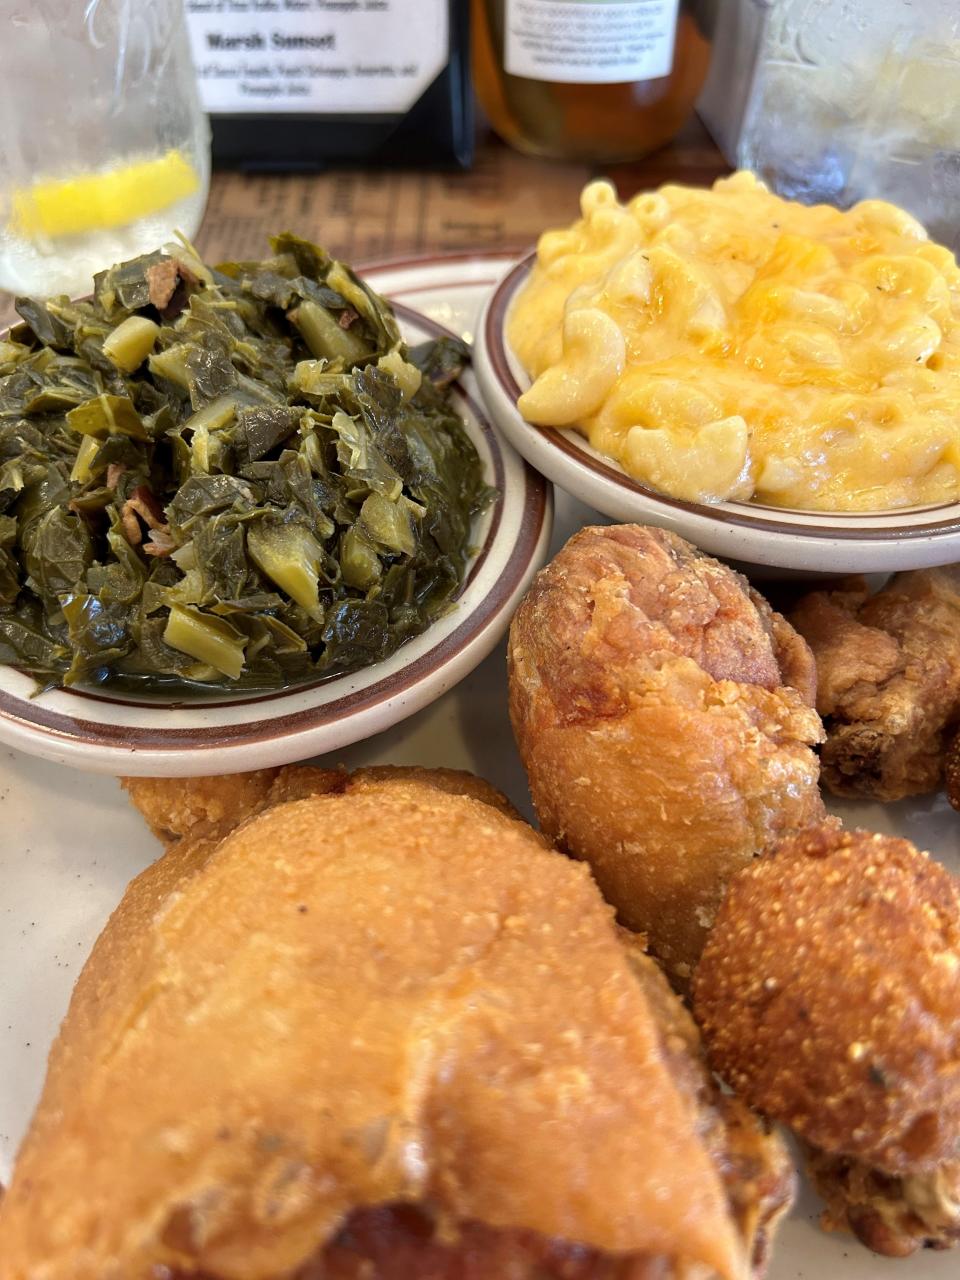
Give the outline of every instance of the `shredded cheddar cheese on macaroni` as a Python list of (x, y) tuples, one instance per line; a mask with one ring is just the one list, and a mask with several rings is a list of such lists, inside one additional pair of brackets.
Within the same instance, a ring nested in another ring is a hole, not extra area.
[(541, 236), (535, 266), (508, 319), (508, 342), (534, 383), (518, 402), (525, 419), (538, 425), (576, 428), (634, 477), (674, 497), (703, 502), (735, 499), (821, 511), (871, 511), (956, 500), (960, 495), (960, 268), (949, 250), (931, 242), (912, 216), (888, 203), (869, 199), (846, 211), (785, 201), (743, 171), (704, 190), (671, 185), (621, 204), (609, 183), (593, 182), (582, 191), (580, 220)]

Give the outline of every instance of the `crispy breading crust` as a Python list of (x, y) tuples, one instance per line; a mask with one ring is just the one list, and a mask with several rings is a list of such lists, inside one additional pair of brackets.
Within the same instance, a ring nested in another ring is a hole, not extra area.
[(780, 1222), (792, 1205), (796, 1190), (796, 1174), (785, 1145), (737, 1098), (719, 1093), (709, 1070), (699, 1029), (684, 1004), (677, 998), (660, 966), (647, 954), (641, 937), (621, 928), (617, 931), (633, 970), (644, 991), (659, 1029), (662, 1049), (671, 1067), (673, 1078), (689, 1097), (696, 1100), (701, 1138), (722, 1173), (730, 1205), (742, 1238), (749, 1241), (753, 1276), (764, 1277), (771, 1256), (773, 1240)]
[(829, 1153), (853, 1156), (891, 1175), (921, 1174), (956, 1156), (960, 1130), (960, 891), (957, 880), (907, 841), (881, 835), (824, 827), (784, 840), (774, 853), (746, 868), (733, 879), (703, 953), (693, 981), (694, 1009), (714, 1068), (752, 1106), (793, 1128), (806, 1142)]
[[(120, 779), (121, 784), (158, 839), (168, 846), (181, 838), (200, 839), (217, 839), (271, 803), (271, 792), (281, 773), (281, 769), (266, 769), (252, 772), (206, 777), (168, 778), (133, 777)], [(338, 771), (301, 767), (296, 776), (319, 794), (340, 788), (342, 776)]]
[(863, 578), (850, 579), (837, 590), (814, 592), (802, 599), (789, 618), (811, 646), (816, 659), (818, 676), (817, 707), (825, 722), (828, 736), (822, 751), (823, 782), (834, 794), (890, 801), (935, 790), (943, 781), (946, 750), (960, 715), (960, 565), (897, 574), (878, 593), (871, 595)]
[[(231, 1280), (259, 1280), (286, 1275), (315, 1255), (355, 1206), (427, 1202), (446, 1232), (471, 1221), (576, 1241), (619, 1256), (682, 1258), (734, 1278), (745, 1271), (746, 1255), (696, 1103), (666, 1057), (660, 1028), (586, 869), (555, 854), (528, 827), (490, 805), (459, 793), (452, 774), (437, 781), (407, 773), (398, 779), (364, 776), (333, 791), (266, 808), (215, 844), (210, 825), (229, 820), (219, 802), (190, 800), (172, 822), (182, 834), (168, 854), (137, 878), (108, 925), (81, 976), (50, 1062), (45, 1090), (0, 1211), (0, 1276), (5, 1280), (146, 1280), (164, 1267)], [(314, 770), (281, 774), (288, 792), (328, 785)]]
[(815, 686), (813, 661), (805, 642), (736, 573), (668, 531), (627, 525), (581, 529), (534, 581), (512, 623), (508, 658), (512, 723), (542, 828), (560, 847), (589, 862), (602, 890), (627, 925), (648, 934), (652, 949), (679, 979), (688, 978), (730, 875), (786, 832), (823, 819), (815, 744), (823, 739), (821, 725), (812, 705)]
[[(359, 1210), (350, 1217), (334, 1241), (324, 1251), (288, 1280), (670, 1280), (663, 1258), (617, 1257), (516, 1229), (496, 1229), (480, 1223), (459, 1224), (456, 1235), (440, 1230), (429, 1214), (414, 1206), (395, 1205)], [(176, 1275), (163, 1280), (213, 1280), (217, 1278)]]
[(944, 762), (944, 778), (947, 795), (950, 803), (955, 809), (960, 810), (960, 733), (957, 733), (948, 746)]
[(888, 1257), (908, 1257), (920, 1248), (949, 1249), (960, 1243), (960, 1159), (941, 1164), (928, 1176), (895, 1177), (847, 1156), (830, 1155), (805, 1145), (805, 1163), (813, 1184), (827, 1204), (820, 1221), (826, 1231), (849, 1230), (865, 1245), (875, 1252)]
[(373, 766), (348, 773), (342, 769), (329, 770), (307, 765), (295, 765), (242, 773), (186, 778), (121, 777), (121, 784), (158, 839), (169, 845), (181, 838), (202, 839), (220, 838), (260, 811), (285, 801), (354, 789), (383, 781), (420, 781), (437, 789), (477, 799), (522, 822), (521, 816), (507, 798), (487, 781), (465, 771), (414, 766)]

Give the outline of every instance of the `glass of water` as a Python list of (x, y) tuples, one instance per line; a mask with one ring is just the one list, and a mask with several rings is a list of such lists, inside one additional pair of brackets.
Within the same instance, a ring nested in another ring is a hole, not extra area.
[(780, 194), (809, 203), (821, 201), (846, 207), (863, 198), (882, 198), (904, 207), (926, 225), (933, 238), (960, 250), (960, 3), (956, 0), (752, 0), (764, 13), (765, 23), (738, 146), (738, 165), (751, 169)]
[(207, 200), (210, 157), (209, 126), (200, 106), (181, 0), (0, 0), (3, 38), (0, 53), (0, 288), (33, 295), (80, 294), (90, 291), (93, 273), (117, 262), (157, 248), (178, 232), (188, 237), (196, 232)]

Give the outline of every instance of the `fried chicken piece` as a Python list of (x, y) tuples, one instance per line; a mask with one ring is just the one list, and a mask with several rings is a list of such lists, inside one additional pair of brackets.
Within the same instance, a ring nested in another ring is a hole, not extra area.
[(159, 840), (169, 845), (181, 838), (219, 839), (254, 814), (284, 801), (360, 788), (386, 780), (420, 782), (451, 794), (470, 796), (521, 822), (522, 818), (507, 798), (489, 782), (465, 771), (414, 766), (372, 766), (349, 773), (342, 769), (324, 769), (313, 766), (295, 765), (236, 774), (180, 778), (127, 777), (120, 782)]
[[(790, 1200), (790, 1175), (782, 1145), (745, 1112), (730, 1117), (707, 1073), (691, 1022), (633, 939), (624, 944), (586, 869), (550, 850), (486, 785), (449, 771), (369, 770), (356, 775), (297, 768), (204, 784), (130, 784), (153, 825), (175, 836), (167, 853), (132, 883), (82, 973), (51, 1057), (44, 1091), (0, 1211), (0, 1277), (11, 1280), (101, 1280), (111, 1274), (130, 1280), (482, 1280), (662, 1280), (759, 1275), (774, 1224)], [(160, 801), (165, 789), (177, 807), (165, 816)]]
[[(166, 778), (134, 777), (120, 779), (122, 785), (156, 837), (166, 845), (174, 844), (180, 839), (217, 839), (270, 804), (271, 791), (282, 770), (265, 769), (252, 772), (208, 777)], [(338, 788), (342, 776), (336, 771), (299, 766), (296, 776), (304, 787), (313, 787), (318, 795)]]
[(793, 624), (809, 643), (816, 658), (818, 677), (817, 707), (828, 731), (822, 754), (823, 783), (837, 795), (891, 801), (937, 789), (943, 781), (946, 750), (960, 716), (960, 566), (897, 573), (878, 593), (871, 595), (863, 579), (850, 579), (840, 590), (814, 592), (802, 599), (790, 617)]
[(661, 967), (647, 952), (640, 936), (620, 927), (618, 933), (632, 970), (643, 990), (658, 1027), (661, 1049), (674, 1077), (688, 1096), (696, 1099), (700, 1135), (723, 1179), (730, 1207), (742, 1238), (752, 1242), (753, 1273), (764, 1276), (770, 1259), (775, 1230), (794, 1200), (796, 1185), (795, 1171), (784, 1147), (776, 1140), (771, 1143), (769, 1127), (757, 1123), (757, 1117), (737, 1098), (719, 1093), (709, 1070), (700, 1034), (692, 1015), (674, 993)]
[[(446, 1239), (429, 1215), (416, 1206), (398, 1205), (356, 1211), (323, 1253), (297, 1273), (295, 1280), (438, 1280), (610, 1280), (661, 1280), (666, 1274), (663, 1259), (621, 1258), (522, 1230), (495, 1228), (475, 1221), (458, 1226), (455, 1239)], [(192, 1280), (184, 1275), (175, 1280)]]
[(807, 1147), (809, 1170), (828, 1207), (823, 1220), (828, 1229), (850, 1228), (871, 1250), (891, 1256), (905, 1256), (921, 1246), (948, 1248), (960, 1242), (960, 882), (906, 840), (825, 826), (788, 839), (771, 855), (742, 870), (732, 881), (692, 982), (695, 1013), (714, 1068), (748, 1104), (793, 1129)]
[(951, 805), (956, 809), (960, 810), (960, 733), (956, 733), (949, 745), (945, 756), (944, 767), (944, 779), (947, 796)]
[(814, 662), (804, 641), (737, 573), (666, 530), (625, 525), (583, 529), (536, 578), (512, 622), (508, 659), (512, 724), (542, 828), (561, 848), (589, 862), (602, 891), (626, 925), (649, 935), (651, 948), (679, 980), (688, 979), (730, 875), (785, 833), (823, 819), (815, 745), (823, 735), (812, 704), (815, 688)]

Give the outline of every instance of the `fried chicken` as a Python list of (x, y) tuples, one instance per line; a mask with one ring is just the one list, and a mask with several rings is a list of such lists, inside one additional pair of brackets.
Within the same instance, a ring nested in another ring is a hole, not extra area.
[(871, 595), (863, 579), (852, 579), (837, 590), (815, 592), (803, 598), (790, 617), (793, 624), (809, 643), (816, 658), (818, 677), (817, 706), (829, 735), (822, 751), (823, 783), (837, 795), (891, 801), (937, 789), (943, 781), (946, 752), (960, 718), (960, 566), (897, 573), (878, 593)]
[(824, 818), (814, 746), (823, 736), (814, 706), (815, 672), (808, 646), (739, 574), (665, 530), (626, 525), (582, 529), (536, 578), (512, 623), (508, 658), (512, 723), (542, 830), (563, 849), (589, 862), (601, 889), (626, 925), (649, 935), (651, 949), (681, 982), (689, 977), (730, 875), (785, 833)]
[(947, 748), (944, 764), (944, 780), (948, 799), (954, 808), (960, 810), (960, 733), (956, 733)]
[(1, 1280), (331, 1280), (491, 1280), (680, 1280), (693, 1275), (731, 1280), (761, 1274), (773, 1228), (791, 1199), (792, 1175), (783, 1147), (742, 1106), (720, 1099), (706, 1069), (693, 1025), (635, 939), (618, 932), (586, 869), (552, 851), (486, 783), (447, 771), (367, 770), (357, 775), (295, 768), (232, 778), (126, 784), (169, 845), (166, 854), (132, 883), (82, 972), (49, 1065), (45, 1088), (0, 1210)]
[(810, 1173), (828, 1205), (823, 1224), (829, 1229), (850, 1228), (871, 1250), (902, 1257), (922, 1246), (945, 1249), (960, 1243), (960, 883), (940, 865), (902, 839), (823, 827), (791, 838), (733, 878), (692, 982), (695, 1012), (714, 1068), (751, 1106), (792, 1128), (806, 1146)]
[(283, 802), (318, 795), (365, 789), (383, 781), (421, 783), (452, 794), (470, 796), (521, 822), (521, 815), (504, 795), (485, 780), (464, 771), (414, 766), (372, 766), (349, 773), (342, 769), (324, 769), (312, 766), (296, 765), (235, 774), (179, 778), (127, 777), (120, 782), (158, 839), (169, 847), (181, 839), (219, 839), (257, 813)]

